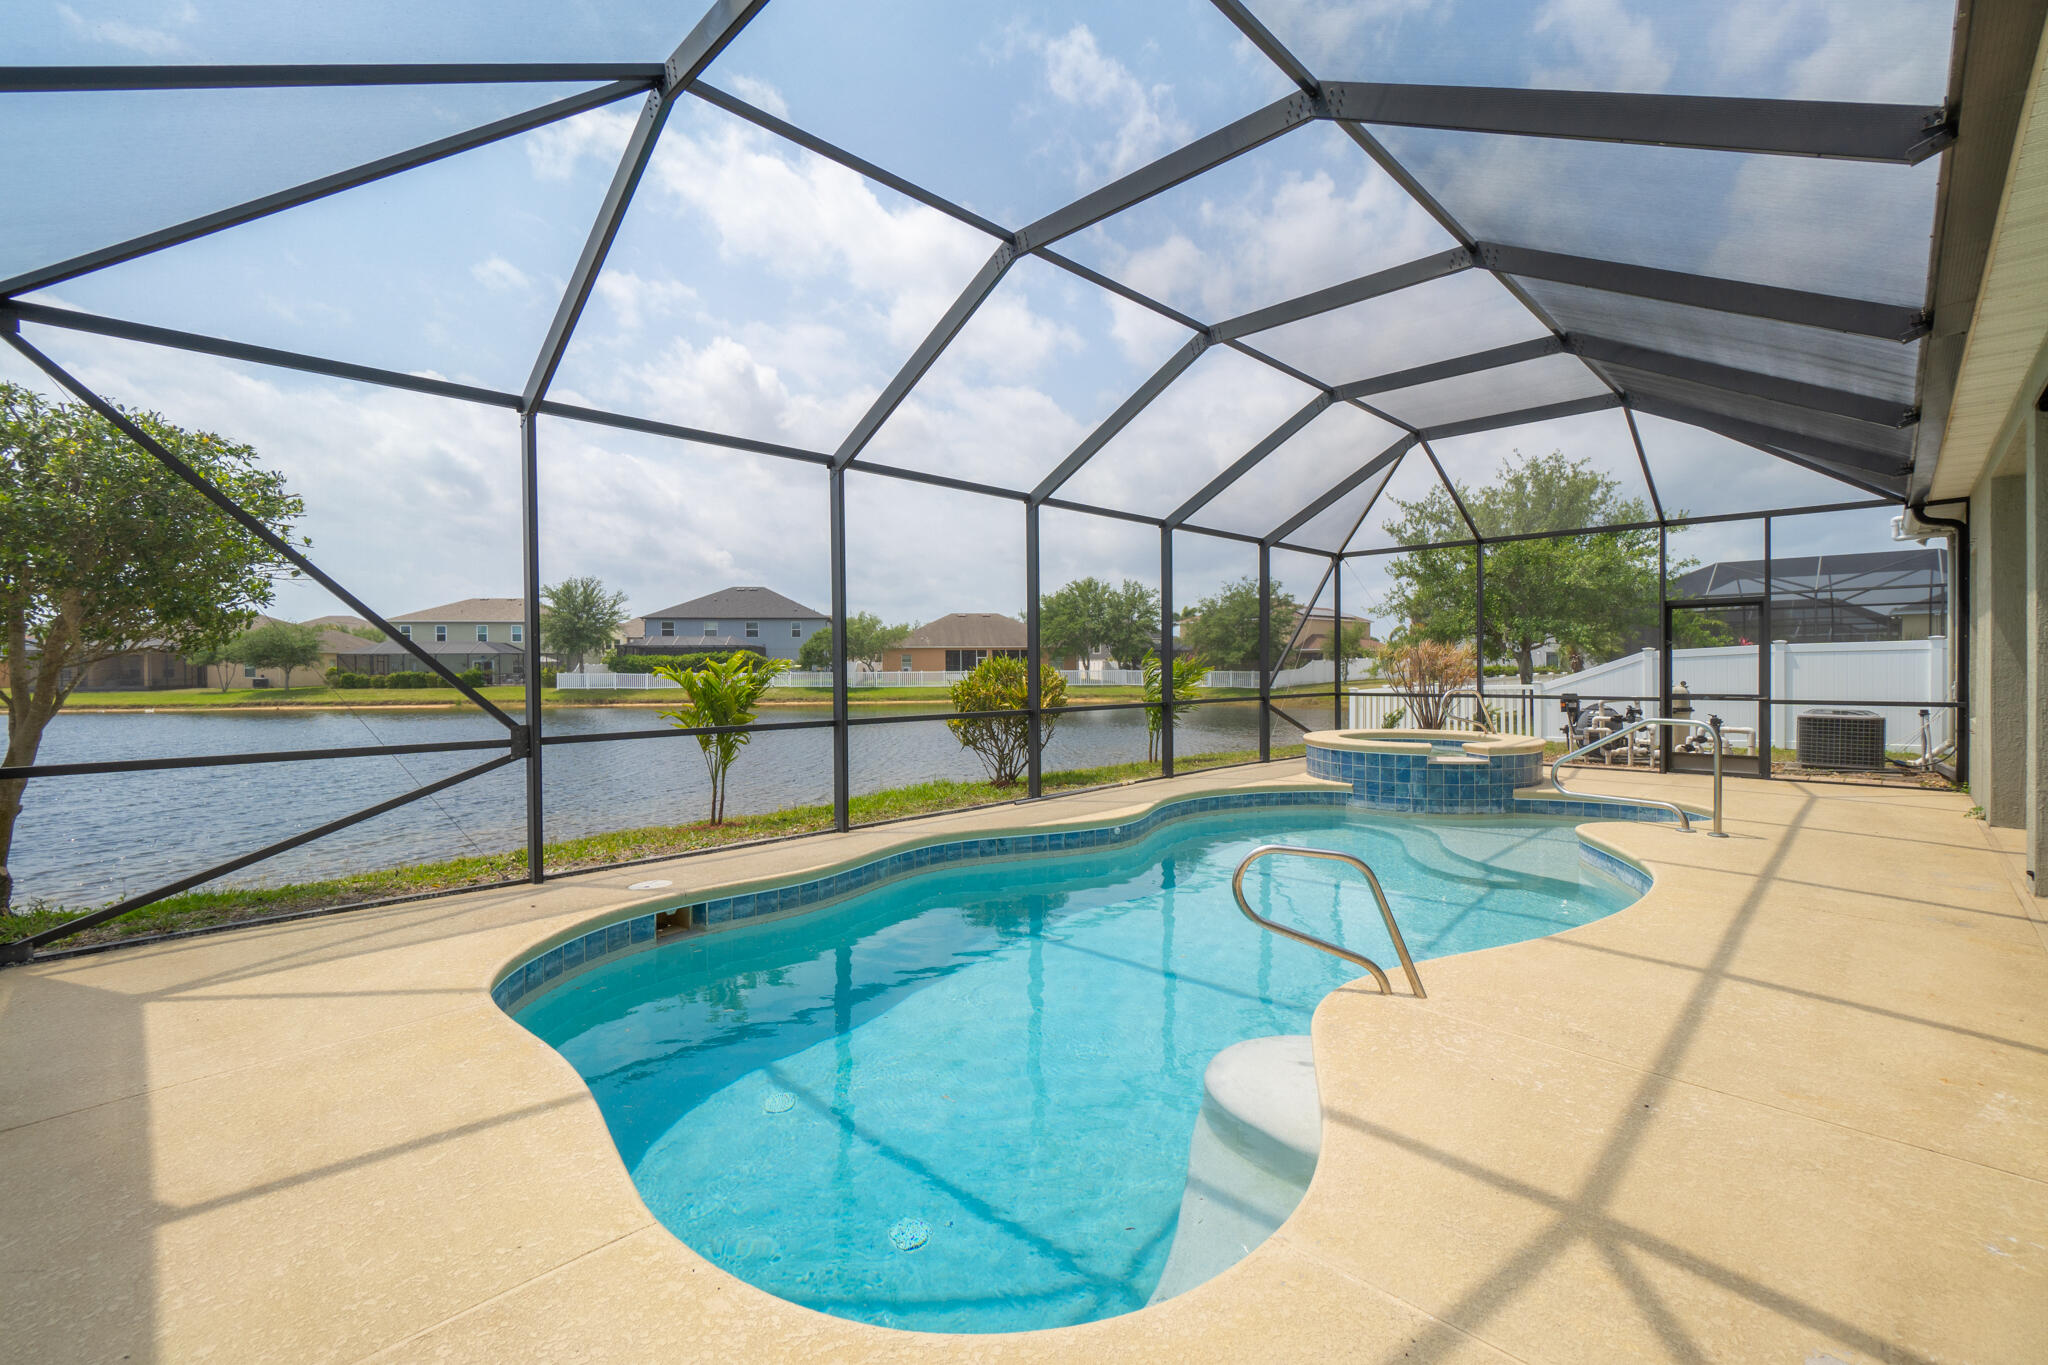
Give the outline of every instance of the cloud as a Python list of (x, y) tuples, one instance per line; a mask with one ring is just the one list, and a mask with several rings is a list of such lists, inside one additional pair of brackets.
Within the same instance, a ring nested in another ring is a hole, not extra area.
[(1571, 61), (1537, 70), (1532, 85), (1545, 88), (1614, 90), (1656, 92), (1665, 89), (1675, 68), (1674, 56), (1660, 40), (1652, 20), (1629, 12), (1622, 0), (1548, 0), (1531, 25), (1535, 34), (1554, 36), (1570, 54)]
[[(162, 28), (153, 28), (112, 19), (89, 19), (79, 14), (70, 4), (60, 4), (56, 8), (70, 30), (88, 40), (133, 51), (149, 56), (164, 57), (184, 52), (187, 46), (183, 40)], [(173, 17), (188, 25), (198, 16), (189, 4), (182, 7)]]
[(575, 174), (581, 161), (587, 157), (607, 165), (618, 162), (638, 116), (615, 107), (590, 112), (548, 125), (521, 139), (534, 175), (540, 180), (566, 180)]
[(502, 256), (493, 256), (471, 266), (470, 273), (477, 282), (493, 292), (501, 292), (510, 290), (525, 291), (531, 284), (526, 274)]
[(650, 316), (671, 317), (694, 308), (698, 297), (694, 289), (671, 278), (646, 278), (629, 271), (608, 269), (600, 274), (595, 287), (597, 298), (610, 307), (613, 324), (623, 332), (639, 332)]
[(1078, 24), (1058, 38), (1029, 32), (1018, 35), (1021, 45), (1043, 57), (1046, 85), (1058, 100), (1089, 111), (1112, 114), (1114, 135), (1091, 145), (1090, 155), (1074, 168), (1077, 183), (1090, 184), (1122, 175), (1187, 140), (1191, 132), (1174, 111), (1170, 84), (1145, 85), (1123, 62), (1102, 52), (1092, 31), (1085, 24)]

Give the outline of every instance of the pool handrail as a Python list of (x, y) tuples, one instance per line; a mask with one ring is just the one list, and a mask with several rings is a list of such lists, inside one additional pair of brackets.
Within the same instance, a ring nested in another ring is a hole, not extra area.
[(1426, 994), (1386, 896), (1374, 872), (1362, 859), (1337, 851), (1286, 845), (1261, 845), (1250, 852), (1239, 865), (1232, 880), (1232, 892), (1242, 913), (1257, 925), (1365, 968), (1385, 995), (1392, 995), (1391, 984), (1383, 970), (1369, 958), (1310, 934), (1296, 930), (1259, 915), (1250, 906), (1241, 886), (1250, 865), (1264, 857), (1283, 854), (1340, 862), (1356, 868), (1365, 877), (1381, 913), (1414, 998), (1425, 999)]
[(1681, 832), (1692, 833), (1691, 814), (1676, 803), (1648, 797), (1621, 797), (1572, 790), (1565, 787), (1560, 776), (1561, 769), (1576, 759), (1641, 730), (1656, 726), (1709, 730), (1713, 738), (1713, 775), (1710, 837), (1727, 837), (1722, 828), (1723, 800), (1723, 757), (1722, 724), (1719, 715), (1710, 715), (1704, 722), (1688, 718), (1644, 717), (1586, 743), (1553, 761), (1550, 767), (1550, 783), (1562, 795), (1574, 801), (1650, 806), (1670, 811), (1676, 815)]

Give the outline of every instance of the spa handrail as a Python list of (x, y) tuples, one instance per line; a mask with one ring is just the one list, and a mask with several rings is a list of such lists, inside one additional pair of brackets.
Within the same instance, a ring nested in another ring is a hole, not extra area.
[(1357, 857), (1335, 851), (1284, 845), (1263, 845), (1252, 850), (1238, 866), (1232, 882), (1232, 892), (1242, 913), (1257, 925), (1363, 967), (1377, 983), (1382, 994), (1392, 994), (1390, 981), (1382, 969), (1367, 957), (1310, 934), (1298, 931), (1257, 914), (1250, 906), (1241, 886), (1247, 871), (1260, 858), (1283, 854), (1341, 862), (1356, 868), (1365, 877), (1380, 910), (1414, 998), (1427, 998), (1417, 971), (1381, 885), (1369, 865)]
[(1682, 832), (1692, 832), (1691, 816), (1684, 808), (1673, 802), (1646, 797), (1621, 797), (1574, 791), (1565, 787), (1560, 776), (1561, 769), (1576, 759), (1646, 728), (1660, 726), (1688, 729), (1708, 729), (1713, 737), (1712, 825), (1709, 832), (1712, 837), (1727, 837), (1722, 829), (1723, 793), (1723, 759), (1722, 722), (1717, 714), (1704, 721), (1661, 717), (1645, 717), (1586, 743), (1553, 761), (1550, 770), (1551, 785), (1561, 794), (1572, 800), (1616, 804), (1652, 806), (1674, 812)]

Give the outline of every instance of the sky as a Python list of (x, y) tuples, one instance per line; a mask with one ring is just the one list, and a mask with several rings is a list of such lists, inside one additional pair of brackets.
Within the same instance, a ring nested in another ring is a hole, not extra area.
[[(994, 248), (986, 235), (690, 97), (679, 101), (556, 379), (552, 398), (815, 450), (832, 451)], [(1202, 0), (1000, 5), (956, 0), (773, 0), (707, 72), (708, 82), (1009, 226), (1018, 226), (1289, 92), (1291, 85)], [(36, 301), (516, 391), (532, 364), (640, 103), (633, 100), (46, 289)], [(385, 614), (518, 591), (518, 429), (506, 411), (30, 326), (25, 334), (113, 400), (249, 443), (306, 498), (313, 558)], [(1940, 103), (1954, 7), (1935, 0), (1737, 0), (1709, 6), (1637, 0), (1269, 0), (1253, 8), (1323, 78)], [(1899, 302), (1922, 297), (1938, 161), (1905, 168), (1386, 129), (1387, 145), (1467, 226), (1492, 239)], [(560, 98), (579, 87), (520, 86), (0, 95), (0, 275), (38, 265)], [(645, 612), (734, 583), (768, 585), (822, 611), (829, 598), (825, 475), (801, 464), (550, 418), (540, 424), (543, 580), (595, 574)], [(1209, 323), (1445, 248), (1451, 237), (1332, 124), (1314, 122), (1065, 241), (1066, 254)], [(696, 20), (699, 4), (597, 0), (283, 7), (246, 0), (16, 0), (0, 42), (0, 64), (485, 60), (660, 61)], [(1029, 489), (1190, 337), (1188, 331), (1046, 263), (1020, 261), (873, 441), (863, 459)], [(1023, 608), (1023, 512), (1017, 504), (856, 473), (849, 480), (849, 608), (899, 620)], [(1306, 384), (1214, 347), (1066, 485), (1063, 497), (1156, 515), (1171, 511), (1315, 395)], [(1254, 337), (1270, 353), (1331, 384), (1542, 335), (1546, 329), (1492, 277), (1473, 271)], [(1716, 512), (1854, 498), (1854, 491), (1688, 426), (1643, 418), (1643, 441), (1666, 511)], [(1399, 429), (1353, 408), (1328, 410), (1194, 521), (1261, 534), (1394, 441)], [(1648, 496), (1623, 417), (1609, 412), (1439, 443), (1448, 477), (1479, 482), (1514, 454), (1565, 450)], [(1582, 366), (1557, 357), (1375, 401), (1415, 423), (1599, 392)], [(1041, 535), (1047, 588), (1085, 573), (1157, 583), (1158, 534), (1133, 523), (1047, 511)], [(1309, 544), (1335, 549), (1377, 497), (1354, 546), (1385, 544), (1384, 513), (1436, 477), (1418, 451), (1300, 531)], [(1249, 546), (1181, 534), (1173, 593), (1187, 603), (1256, 568)], [(1875, 394), (1910, 384), (1912, 347), (1891, 347), (1830, 378)], [(1810, 524), (1814, 549), (1882, 548), (1882, 518), (1860, 513)], [(1752, 527), (1688, 533), (1697, 557), (1747, 557)], [(277, 611), (303, 617), (342, 609), (314, 584), (284, 586)], [(1321, 566), (1287, 556), (1275, 572), (1304, 594)], [(0, 378), (47, 385), (10, 351)]]

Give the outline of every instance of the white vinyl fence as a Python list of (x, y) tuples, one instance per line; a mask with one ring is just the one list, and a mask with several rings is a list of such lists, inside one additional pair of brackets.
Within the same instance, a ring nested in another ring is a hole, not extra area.
[[(1774, 643), (1769, 650), (1773, 742), (1780, 748), (1794, 747), (1797, 715), (1819, 703), (1865, 703), (1885, 718), (1887, 747), (1918, 751), (1921, 707), (1951, 697), (1947, 639), (1937, 637), (1915, 641)], [(1570, 692), (1588, 704), (1603, 699), (1629, 699), (1654, 714), (1662, 691), (1658, 651), (1648, 649), (1571, 674), (1541, 678), (1528, 688), (1511, 679), (1487, 679), (1486, 697), (1500, 730), (1563, 739), (1564, 717), (1558, 699)], [(1756, 692), (1759, 662), (1754, 646), (1721, 646), (1673, 651), (1674, 681), (1695, 694)], [(1352, 689), (1348, 691), (1347, 728), (1372, 728), (1386, 724), (1389, 714), (1406, 706), (1406, 699), (1386, 688)], [(1727, 727), (1753, 730), (1759, 719), (1755, 702), (1701, 701), (1695, 704), (1695, 715), (1719, 714)], [(1930, 732), (1935, 748), (1947, 743), (1953, 734), (1954, 711), (1946, 707), (1930, 707)], [(1454, 715), (1469, 723), (1474, 702), (1469, 696), (1453, 699)]]

